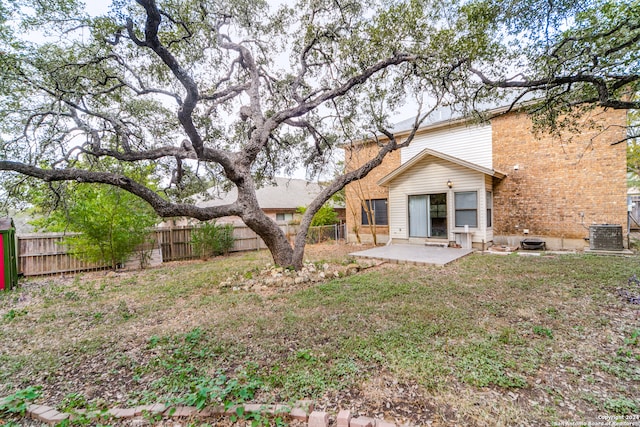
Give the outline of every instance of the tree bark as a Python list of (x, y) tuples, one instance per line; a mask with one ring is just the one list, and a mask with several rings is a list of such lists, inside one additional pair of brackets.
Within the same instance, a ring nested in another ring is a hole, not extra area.
[(295, 266), (293, 256), (294, 252), (284, 233), (276, 223), (270, 218), (266, 216), (262, 210), (258, 207), (242, 215), (242, 218), (246, 225), (260, 236), (271, 253), (275, 264), (284, 267), (292, 267), (298, 269), (302, 266)]

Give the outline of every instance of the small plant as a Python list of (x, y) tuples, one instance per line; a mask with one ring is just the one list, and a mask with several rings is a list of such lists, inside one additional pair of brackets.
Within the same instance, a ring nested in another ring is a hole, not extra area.
[(633, 400), (623, 397), (622, 398), (610, 399), (604, 402), (604, 408), (608, 411), (618, 414), (624, 415), (633, 414), (637, 413), (640, 409), (640, 406)]
[(560, 318), (559, 317), (559, 312), (557, 308), (553, 307), (549, 307), (545, 309), (545, 313), (550, 317), (554, 319)]
[(197, 344), (201, 339), (203, 335), (203, 332), (201, 328), (196, 328), (186, 334), (184, 338), (184, 341), (192, 345)]
[(310, 363), (314, 363), (318, 360), (317, 359), (309, 350), (304, 349), (302, 350), (298, 350), (296, 353), (296, 357), (298, 360), (302, 360)]
[(636, 329), (631, 335), (630, 338), (626, 338), (625, 340), (625, 344), (631, 346), (640, 346), (640, 329)]
[(78, 301), (81, 299), (75, 291), (69, 291), (64, 293), (64, 298), (70, 301)]
[(87, 400), (83, 394), (77, 393), (69, 393), (63, 398), (59, 408), (60, 411), (64, 412), (68, 412), (75, 409), (84, 408), (87, 406)]
[(135, 313), (128, 307), (125, 301), (120, 301), (117, 308), (117, 311), (122, 318), (124, 320), (128, 320), (134, 317)]
[(251, 427), (270, 426), (283, 427), (287, 425), (283, 418), (279, 416), (272, 416), (258, 412), (245, 412), (244, 407), (238, 406), (235, 413), (230, 416), (230, 421), (234, 423), (243, 420), (250, 423)]
[(18, 391), (0, 401), (0, 415), (4, 414), (24, 416), (29, 404), (41, 395), (41, 387), (37, 386), (31, 386)]
[(620, 361), (625, 361), (632, 362), (633, 359), (640, 361), (640, 353), (637, 348), (640, 347), (640, 328), (631, 333), (630, 337), (624, 339), (624, 346), (620, 347), (616, 352), (616, 355), (623, 359)]
[(340, 263), (345, 266), (351, 264), (358, 263), (358, 261), (355, 257), (349, 256), (348, 256)]
[(502, 330), (497, 338), (498, 342), (508, 345), (522, 345), (526, 342), (523, 338), (519, 336), (518, 332), (513, 328), (507, 327)]
[(10, 309), (8, 312), (3, 315), (3, 319), (5, 322), (9, 322), (17, 318), (17, 317), (24, 316), (29, 313), (25, 310), (20, 310)]
[(550, 339), (553, 339), (553, 333), (551, 329), (539, 325), (535, 325), (534, 327), (533, 325), (533, 333), (537, 335), (544, 336), (545, 336)]
[(469, 384), (480, 387), (486, 387), (492, 385), (508, 388), (522, 388), (527, 386), (526, 380), (521, 376), (514, 372), (510, 372), (514, 365), (512, 361), (507, 360), (488, 342), (471, 344), (467, 346), (458, 348), (459, 355), (456, 363), (457, 373), (461, 380)]
[[(229, 409), (240, 403), (243, 403), (253, 399), (257, 390), (263, 386), (262, 380), (258, 379), (253, 371), (242, 368), (236, 370), (236, 378), (230, 378), (220, 370), (215, 378), (199, 378), (197, 384), (193, 387), (192, 392), (182, 399), (181, 403), (201, 409), (210, 404), (220, 404), (224, 405), (225, 409)], [(242, 417), (247, 414), (236, 412), (236, 416)]]
[(154, 335), (150, 337), (147, 342), (147, 348), (150, 349), (151, 349), (157, 346), (161, 340), (161, 338), (155, 335)]

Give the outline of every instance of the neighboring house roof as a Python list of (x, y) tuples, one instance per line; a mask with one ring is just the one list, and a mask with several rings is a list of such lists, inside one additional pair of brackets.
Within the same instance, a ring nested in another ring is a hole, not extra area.
[(431, 156), (448, 161), (455, 164), (501, 179), (507, 176), (504, 173), (475, 164), (437, 151), (427, 148), (378, 181), (378, 185), (383, 186), (387, 185), (391, 181), (405, 172), (426, 157)]
[(0, 218), (0, 230), (9, 230), (15, 228), (14, 225), (14, 223), (12, 219), (8, 217), (4, 218)]
[[(256, 194), (259, 205), (262, 209), (295, 209), (302, 206), (307, 206), (322, 191), (323, 187), (317, 183), (309, 182), (305, 180), (281, 177), (275, 177), (275, 184), (269, 184), (256, 190)], [(214, 199), (197, 202), (196, 205), (200, 207), (206, 207), (223, 205), (235, 202), (237, 198), (237, 188), (233, 187), (230, 191), (213, 196)]]

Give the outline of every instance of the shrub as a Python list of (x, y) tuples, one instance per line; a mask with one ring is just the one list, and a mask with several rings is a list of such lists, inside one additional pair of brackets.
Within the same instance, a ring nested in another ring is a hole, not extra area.
[[(313, 227), (320, 226), (331, 225), (335, 224), (339, 222), (337, 214), (333, 207), (327, 204), (325, 204), (317, 211), (312, 219), (310, 226)], [(306, 212), (307, 207), (298, 207), (297, 213), (302, 214)]]
[[(338, 224), (339, 220), (336, 211), (330, 205), (326, 204), (319, 209), (313, 217), (310, 226), (307, 239), (308, 243), (317, 243), (324, 240), (330, 239), (332, 235), (332, 231), (322, 227)], [(300, 214), (304, 214), (306, 211), (306, 207), (299, 207), (296, 211)]]
[(205, 259), (212, 256), (227, 254), (233, 248), (235, 240), (233, 236), (234, 227), (230, 224), (219, 225), (214, 221), (200, 224), (197, 228), (193, 230), (191, 237), (191, 243), (194, 250), (201, 258)]

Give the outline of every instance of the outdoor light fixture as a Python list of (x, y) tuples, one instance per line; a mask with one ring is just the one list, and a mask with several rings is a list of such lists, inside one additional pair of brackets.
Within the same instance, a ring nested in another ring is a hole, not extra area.
[(453, 182), (450, 180), (448, 180), (447, 183), (448, 188), (450, 188), (450, 190), (453, 186)]

